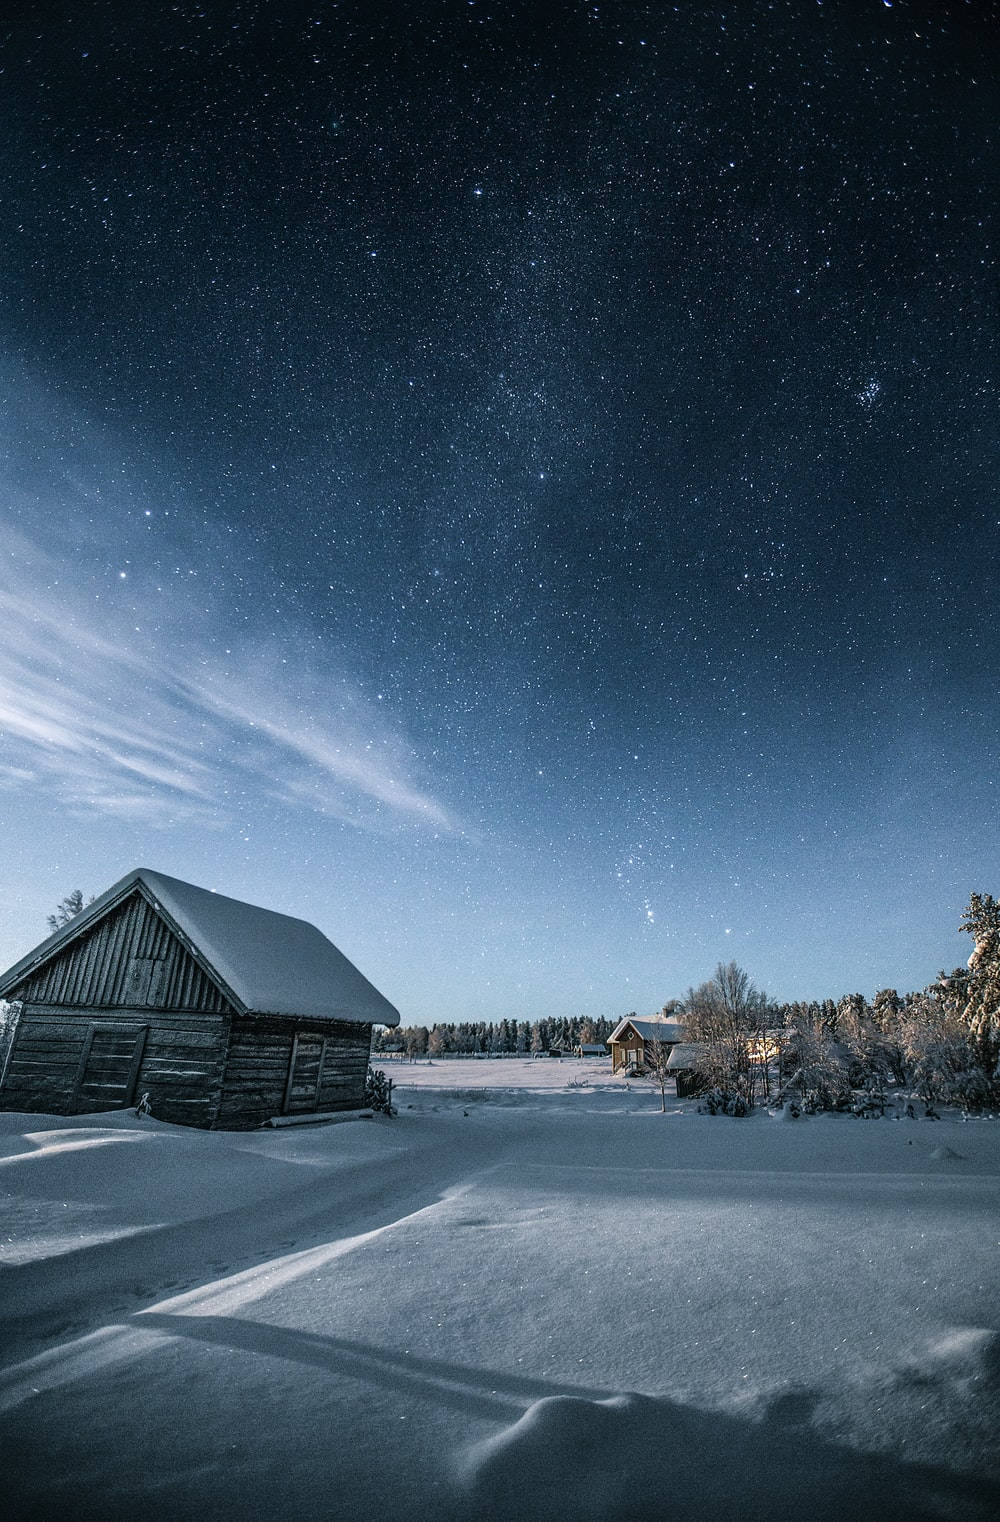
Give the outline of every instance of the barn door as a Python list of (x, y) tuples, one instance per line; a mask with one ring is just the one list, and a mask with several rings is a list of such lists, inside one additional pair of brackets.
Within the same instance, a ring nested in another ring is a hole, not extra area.
[(327, 1040), (321, 1036), (308, 1034), (297, 1034), (293, 1039), (292, 1051), (282, 1110), (283, 1114), (305, 1113), (316, 1110)]
[(149, 1026), (113, 1024), (95, 1024), (90, 1027), (81, 1056), (73, 1099), (74, 1113), (82, 1113), (129, 1107), (133, 1103), (139, 1071)]

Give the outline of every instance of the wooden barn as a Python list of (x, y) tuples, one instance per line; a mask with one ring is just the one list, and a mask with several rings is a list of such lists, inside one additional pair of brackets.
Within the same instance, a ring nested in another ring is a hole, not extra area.
[(145, 1095), (156, 1118), (205, 1128), (246, 1129), (278, 1117), (362, 1108), (373, 1024), (397, 1026), (399, 1013), (321, 932), (307, 922), (228, 898), (140, 867), (126, 876), (0, 978), (0, 998), (20, 1002), (22, 1009), (0, 1089), (0, 1110), (76, 1114), (130, 1107)]

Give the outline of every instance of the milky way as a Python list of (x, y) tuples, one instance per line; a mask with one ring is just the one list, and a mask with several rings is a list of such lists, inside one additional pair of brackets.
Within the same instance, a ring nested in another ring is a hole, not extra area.
[(99, 8), (40, 3), (2, 33), (4, 261), (0, 695), (4, 966), (39, 940), (53, 904), (74, 886), (94, 894), (140, 863), (316, 921), (414, 1022), (654, 1009), (732, 956), (785, 999), (920, 985), (964, 954), (956, 923), (970, 890), (998, 891), (997, 322), (992, 298), (996, 8), (952, 3), (652, 5), (421, 3), (138, 5), (111, 0)]

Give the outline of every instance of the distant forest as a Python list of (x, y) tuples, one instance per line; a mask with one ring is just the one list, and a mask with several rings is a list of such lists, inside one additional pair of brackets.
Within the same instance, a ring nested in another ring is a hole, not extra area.
[[(409, 1057), (487, 1055), (567, 1054), (583, 1044), (604, 1044), (623, 1018), (649, 1018), (649, 1011), (640, 1017), (635, 1010), (625, 1011), (616, 1019), (588, 1017), (546, 1018), (531, 1022), (508, 1019), (496, 1022), (437, 1023), (430, 1027), (421, 1025), (376, 1030), (372, 1052), (388, 1054), (400, 1053)], [(900, 996), (893, 988), (878, 992), (871, 1006), (862, 994), (849, 994), (837, 999), (803, 1002), (766, 1001), (766, 1025), (776, 1030), (806, 1023), (836, 1031), (844, 1019), (857, 1018), (875, 1009), (881, 1015), (888, 1009), (897, 1012), (922, 1000), (925, 995), (912, 993)], [(685, 1000), (671, 1000), (658, 1012), (682, 1024), (701, 990), (693, 990)]]
[(450, 1023), (376, 1030), (373, 1052), (401, 1051), (410, 1056), (546, 1054), (552, 1052), (568, 1052), (582, 1043), (605, 1043), (618, 1022), (602, 1018), (573, 1017), (560, 1019), (543, 1019), (532, 1022), (505, 1019), (499, 1022)]

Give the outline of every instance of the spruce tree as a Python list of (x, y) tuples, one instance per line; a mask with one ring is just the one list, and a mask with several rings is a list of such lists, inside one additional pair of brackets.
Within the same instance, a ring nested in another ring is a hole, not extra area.
[(964, 1000), (961, 1017), (970, 1030), (983, 1064), (991, 1078), (995, 1076), (1000, 1055), (1000, 903), (992, 895), (972, 893), (959, 927), (974, 937), (974, 948), (968, 960), (968, 978), (963, 992)]

